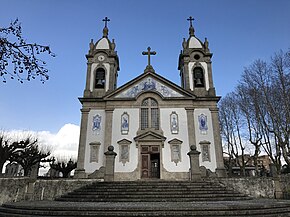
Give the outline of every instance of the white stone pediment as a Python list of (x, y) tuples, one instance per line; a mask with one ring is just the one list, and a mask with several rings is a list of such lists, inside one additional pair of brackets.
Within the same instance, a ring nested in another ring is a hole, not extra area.
[(148, 76), (131, 85), (117, 94), (114, 98), (134, 98), (141, 93), (147, 91), (155, 91), (159, 93), (164, 97), (184, 97), (184, 95), (178, 92), (172, 87), (165, 83), (163, 83), (151, 76)]
[(134, 139), (136, 142), (145, 141), (145, 142), (150, 141), (155, 141), (164, 142), (166, 140), (166, 136), (165, 138), (164, 136), (157, 133), (150, 131), (146, 131), (148, 132), (145, 132), (135, 137)]

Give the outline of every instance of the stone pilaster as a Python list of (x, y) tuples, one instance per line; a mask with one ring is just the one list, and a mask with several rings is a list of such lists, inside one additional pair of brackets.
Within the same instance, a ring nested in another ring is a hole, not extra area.
[(114, 181), (114, 172), (115, 158), (117, 154), (118, 153), (114, 152), (114, 148), (113, 146), (109, 146), (108, 149), (108, 151), (104, 153), (106, 157), (106, 161), (105, 174), (104, 181)]
[(105, 129), (105, 139), (104, 141), (105, 149), (106, 151), (111, 144), (112, 136), (112, 126), (113, 110), (115, 109), (106, 109), (105, 112), (106, 112)]
[(190, 180), (193, 181), (197, 181), (201, 180), (201, 172), (199, 166), (199, 156), (201, 152), (197, 151), (195, 145), (191, 145), (190, 149), (192, 150), (186, 154), (190, 157)]
[(226, 175), (226, 170), (224, 166), (223, 155), (222, 145), (220, 132), (220, 128), (218, 114), (218, 108), (214, 108), (216, 109), (210, 109), (212, 118), (213, 131), (214, 135), (214, 141), (216, 157), (216, 163), (217, 165), (216, 172), (219, 178), (220, 177), (225, 177)]
[(87, 67), (87, 71), (86, 80), (86, 84), (85, 91), (90, 91), (91, 77), (91, 75), (92, 71), (91, 73), (92, 63), (89, 61), (88, 60)]
[(184, 82), (184, 88), (187, 90), (191, 90), (190, 87), (190, 78), (189, 73), (190, 75), (189, 66), (189, 57), (185, 57), (187, 58), (184, 58), (184, 67), (183, 65), (184, 69), (183, 67), (184, 72), (183, 70)]
[(187, 116), (187, 120), (188, 134), (188, 138), (189, 144), (195, 144), (196, 142), (195, 132), (194, 117), (194, 109), (192, 108), (186, 108)]
[(79, 146), (78, 153), (77, 167), (75, 171), (74, 177), (77, 178), (86, 178), (86, 175), (84, 167), (85, 155), (86, 142), (87, 132), (88, 119), (89, 109), (83, 109), (81, 110), (82, 114), (80, 130)]

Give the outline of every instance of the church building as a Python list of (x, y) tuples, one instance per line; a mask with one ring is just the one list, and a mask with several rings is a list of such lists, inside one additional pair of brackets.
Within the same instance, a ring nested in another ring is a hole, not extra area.
[(102, 37), (96, 43), (91, 39), (89, 51), (86, 56), (87, 60), (86, 84), (83, 97), (79, 98), (82, 105), (80, 135), (77, 166), (75, 177), (79, 178), (94, 177), (100, 177), (106, 166), (106, 152), (109, 146), (113, 146), (116, 153), (114, 168), (114, 180), (121, 180), (160, 179), (167, 180), (189, 180), (190, 159), (187, 154), (193, 144), (200, 153), (199, 158), (199, 166), (207, 169), (219, 176), (223, 176), (224, 168), (217, 105), (220, 97), (216, 96), (213, 80), (211, 60), (212, 56), (207, 39), (203, 42), (195, 36), (195, 31), (192, 24), (193, 18), (189, 18), (190, 23), (188, 40), (183, 39), (181, 51), (179, 55), (178, 66), (180, 77), (180, 84), (170, 81), (157, 73), (150, 63), (150, 55), (157, 54), (148, 47), (147, 51), (141, 54), (148, 55), (148, 64), (145, 70), (140, 72), (137, 77), (117, 88), (117, 82), (119, 67), (119, 58), (117, 54), (114, 39), (109, 40), (107, 23), (109, 20), (106, 16)]

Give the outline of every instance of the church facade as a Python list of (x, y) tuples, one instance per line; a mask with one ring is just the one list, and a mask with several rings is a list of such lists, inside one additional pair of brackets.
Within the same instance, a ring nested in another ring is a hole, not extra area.
[(148, 55), (148, 64), (144, 72), (132, 80), (117, 88), (117, 82), (119, 67), (119, 58), (115, 49), (115, 42), (108, 37), (107, 17), (105, 21), (105, 26), (103, 30), (103, 37), (94, 43), (91, 39), (89, 52), (86, 56), (88, 61), (87, 65), (86, 84), (83, 97), (79, 98), (82, 105), (80, 135), (78, 155), (78, 166), (75, 173), (75, 177), (80, 178), (99, 176), (106, 166), (105, 153), (109, 146), (113, 146), (116, 153), (114, 175), (115, 180), (163, 179), (168, 180), (189, 180), (190, 161), (187, 154), (190, 150), (190, 146), (194, 145), (200, 153), (199, 158), (200, 165), (222, 177), (224, 169), (218, 117), (217, 103), (221, 97), (216, 96), (212, 75), (211, 56), (207, 39), (203, 42), (196, 37), (191, 16), (188, 40), (183, 39), (181, 52), (179, 56), (178, 68), (180, 72), (181, 84), (176, 84), (157, 74), (150, 63), (150, 55), (155, 55), (149, 49), (142, 53)]

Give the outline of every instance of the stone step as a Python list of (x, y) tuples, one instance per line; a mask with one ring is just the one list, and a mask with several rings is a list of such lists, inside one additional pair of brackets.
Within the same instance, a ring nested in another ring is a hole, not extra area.
[(97, 188), (140, 188), (140, 189), (144, 188), (148, 189), (149, 188), (162, 188), (167, 189), (172, 188), (176, 189), (178, 188), (182, 188), (186, 189), (187, 188), (194, 189), (211, 188), (220, 188), (221, 186), (208, 185), (207, 187), (206, 185), (200, 186), (193, 186), (187, 185), (189, 186), (181, 185), (135, 185), (105, 185), (99, 184), (101, 185), (93, 185), (85, 187), (82, 188), (86, 188), (92, 189)]
[(209, 186), (211, 185), (216, 186), (216, 184), (211, 182), (190, 182), (186, 181), (180, 182), (167, 181), (153, 182), (140, 181), (132, 182), (124, 181), (122, 182), (96, 182), (91, 185), (94, 186), (195, 186), (200, 187), (205, 186)]
[(204, 189), (217, 190), (226, 190), (226, 188), (216, 184), (215, 185), (211, 184), (205, 184), (198, 186), (193, 185), (189, 183), (190, 184), (184, 185), (174, 185), (168, 184), (160, 185), (156, 185), (150, 184), (152, 185), (145, 184), (143, 183), (139, 185), (127, 184), (124, 183), (120, 184), (112, 184), (110, 185), (106, 183), (97, 183), (78, 189), (81, 191), (88, 191), (101, 189), (108, 190), (118, 189), (122, 190), (131, 189), (150, 190), (158, 189), (171, 190), (176, 190), (174, 189), (183, 190), (199, 190)]
[(210, 200), (208, 201), (243, 200), (252, 199), (242, 194), (225, 188), (216, 183), (208, 182), (193, 182), (185, 181), (181, 182), (163, 181), (155, 182), (157, 181), (139, 181), (135, 182), (97, 182), (81, 188), (55, 199), (61, 201), (78, 201), (82, 202), (86, 201), (91, 202), (108, 202), (112, 201), (117, 202), (135, 201), (136, 202), (176, 201), (203, 201)]
[(152, 203), (85, 203), (79, 202), (75, 203), (71, 202), (41, 201), (32, 202), (23, 202), (8, 204), (0, 207), (0, 217), (16, 217), (39, 216), (45, 217), (60, 216), (68, 216), (72, 217), (83, 216), (125, 217), (138, 216), (149, 216), (153, 217), (158, 216), (169, 216), (173, 217), (188, 216), (196, 217), (197, 216), (237, 216), (241, 217), (245, 216), (262, 217), (262, 216), (269, 217), (290, 216), (290, 202), (271, 200), (254, 200), (249, 202), (245, 201), (236, 201), (232, 202), (226, 201), (222, 203), (220, 202), (210, 202), (206, 203), (202, 202), (189, 203), (185, 202), (176, 203), (168, 202), (164, 203), (160, 202)]
[(94, 192), (112, 192), (110, 193), (119, 192), (129, 192), (133, 191), (146, 192), (166, 192), (164, 191), (173, 192), (209, 192), (214, 191), (218, 192), (225, 191), (229, 191), (233, 192), (233, 190), (222, 188), (201, 188), (197, 189), (189, 188), (157, 188), (159, 187), (151, 188), (140, 188), (136, 187), (136, 188), (131, 187), (123, 188), (113, 188), (115, 187), (109, 188), (102, 187), (98, 187), (96, 188), (92, 188), (78, 189), (73, 192), (87, 192), (85, 193)]
[(70, 194), (62, 196), (62, 197), (71, 198), (103, 198), (101, 197), (108, 198), (128, 198), (132, 197), (133, 198), (138, 198), (141, 196), (142, 198), (149, 197), (147, 198), (154, 197), (159, 198), (166, 197), (170, 197), (175, 198), (180, 197), (184, 198), (185, 197), (193, 198), (208, 197), (247, 197), (241, 194), (226, 193), (228, 194), (223, 193), (215, 194), (217, 193), (205, 194), (170, 194), (167, 192), (165, 192), (161, 194), (149, 194), (149, 192), (148, 192), (145, 194), (137, 194), (139, 192), (136, 192), (136, 194), (91, 194), (90, 195), (86, 194)]
[(123, 181), (105, 182), (96, 182), (91, 185), (95, 185), (130, 185), (134, 186), (145, 185), (180, 185), (178, 186), (184, 185), (182, 186), (193, 185), (197, 186), (199, 185), (201, 186), (204, 185), (214, 184), (213, 185), (217, 184), (211, 181), (202, 181), (198, 182), (184, 181), (165, 181), (159, 180), (161, 181)]
[(128, 198), (66, 198), (60, 197), (62, 198), (57, 198), (56, 201), (71, 202), (184, 202), (205, 201), (233, 201), (252, 200), (247, 197), (198, 197), (194, 198), (182, 197), (177, 198), (173, 197), (165, 197), (159, 198), (161, 197), (147, 198), (139, 198), (141, 197), (135, 198), (130, 197)]
[(116, 191), (118, 192), (74, 192), (68, 193), (62, 196), (68, 197), (72, 196), (79, 197), (86, 195), (89, 197), (92, 196), (97, 196), (95, 195), (103, 196), (105, 197), (110, 195), (115, 197), (118, 196), (123, 196), (127, 195), (129, 196), (133, 195), (138, 196), (144, 196), (165, 195), (172, 195), (176, 197), (179, 197), (185, 195), (192, 195), (194, 196), (203, 195), (207, 197), (211, 195), (226, 195), (243, 196), (247, 196), (247, 195), (236, 192), (226, 191), (213, 191), (193, 192), (188, 192), (168, 191), (148, 192), (132, 191), (120, 192)]

